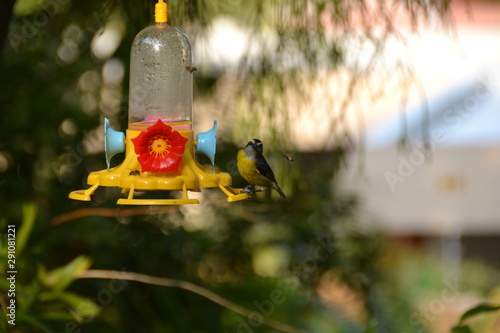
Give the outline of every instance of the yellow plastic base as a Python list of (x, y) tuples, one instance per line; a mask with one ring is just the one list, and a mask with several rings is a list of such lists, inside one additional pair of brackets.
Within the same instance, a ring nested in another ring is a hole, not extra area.
[[(182, 160), (178, 172), (166, 172), (160, 173), (140, 172), (141, 168), (134, 150), (133, 144), (130, 140), (138, 135), (141, 131), (127, 130), (126, 141), (126, 154), (124, 162), (117, 167), (90, 173), (87, 182), (91, 187), (86, 190), (71, 191), (69, 197), (76, 200), (91, 201), (91, 196), (99, 186), (116, 187), (121, 187), (123, 191), (129, 193), (128, 198), (122, 198), (117, 201), (118, 204), (129, 205), (169, 205), (198, 204), (198, 199), (188, 199), (188, 190), (197, 191), (201, 188), (212, 188), (219, 187), (227, 196), (227, 202), (233, 202), (248, 199), (248, 194), (240, 193), (241, 189), (231, 189), (231, 176), (227, 173), (208, 169), (195, 162), (193, 150), (193, 130), (179, 130), (180, 134), (188, 138)], [(143, 191), (154, 190), (174, 190), (183, 192), (183, 199), (133, 199), (135, 190)]]
[(227, 196), (227, 202), (233, 202), (248, 199), (249, 195), (246, 193), (241, 193), (242, 189), (238, 189), (232, 188), (228, 186), (227, 187), (219, 186), (219, 187)]
[(91, 201), (91, 197), (90, 196), (92, 195), (99, 185), (98, 183), (96, 184), (93, 185), (93, 186), (86, 190), (80, 190), (74, 191), (69, 194), (69, 198), (76, 200), (87, 201)]
[(133, 199), (134, 190), (133, 186), (130, 190), (129, 190), (129, 194), (127, 199), (122, 198), (117, 201), (118, 204), (129, 205), (172, 205), (193, 204), (197, 204), (200, 202), (196, 199), (189, 199), (187, 195), (187, 189), (185, 186), (183, 189), (183, 199)]

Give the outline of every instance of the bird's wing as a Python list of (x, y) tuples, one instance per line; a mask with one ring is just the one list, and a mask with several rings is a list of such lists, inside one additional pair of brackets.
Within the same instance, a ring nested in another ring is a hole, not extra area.
[(256, 167), (259, 173), (269, 179), (275, 183), (277, 182), (276, 180), (273, 172), (269, 165), (263, 156), (260, 157), (262, 158), (257, 158), (256, 165)]

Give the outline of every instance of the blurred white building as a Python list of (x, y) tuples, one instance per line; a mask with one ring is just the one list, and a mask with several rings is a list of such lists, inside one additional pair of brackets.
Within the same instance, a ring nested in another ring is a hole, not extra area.
[(486, 73), (492, 81), (471, 80), (450, 88), (449, 92), (429, 100), (426, 109), (417, 108), (408, 111), (406, 118), (407, 125), (406, 148), (397, 145), (402, 133), (402, 121), (397, 115), (368, 131), (365, 176), (357, 185), (365, 203), (379, 218), (382, 227), (392, 234), (403, 235), (421, 234), (438, 236), (453, 233), (483, 234), (500, 233), (500, 74)]
[[(410, 237), (422, 239), (439, 239), (444, 255), (459, 260), (463, 254), (479, 257), (500, 266), (500, 259), (496, 254), (500, 248), (500, 35), (500, 4), (488, 2), (471, 2), (467, 4), (457, 2), (455, 6), (455, 34), (446, 34), (434, 31), (425, 31), (408, 38), (408, 52), (425, 94), (413, 94), (405, 113), (401, 113), (387, 101), (386, 107), (371, 115), (367, 130), (363, 177), (357, 179), (351, 175), (346, 180), (361, 196), (365, 209), (376, 217), (376, 226), (394, 237)], [(402, 136), (406, 138), (404, 149), (400, 144)], [(359, 163), (359, 159), (355, 158), (354, 164)]]

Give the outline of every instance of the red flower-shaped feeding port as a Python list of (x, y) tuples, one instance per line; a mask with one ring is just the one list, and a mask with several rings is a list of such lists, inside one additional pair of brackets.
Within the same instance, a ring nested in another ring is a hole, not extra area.
[(171, 127), (165, 124), (159, 118), (156, 123), (140, 133), (139, 135), (131, 140), (134, 144), (135, 152), (138, 156), (138, 160), (141, 165), (142, 172), (167, 172), (171, 171), (176, 172), (181, 161), (185, 148), (185, 144), (189, 140), (176, 131), (172, 131)]

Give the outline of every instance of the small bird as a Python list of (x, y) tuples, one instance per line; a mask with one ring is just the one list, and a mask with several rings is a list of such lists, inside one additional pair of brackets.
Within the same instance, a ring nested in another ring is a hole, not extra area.
[(286, 154), (282, 154), (282, 156), (285, 160), (289, 162), (293, 162), (294, 160), (292, 156)]
[[(251, 184), (243, 189), (241, 192), (246, 193), (250, 195), (255, 192), (263, 191), (267, 188), (270, 187), (276, 190), (283, 199), (287, 199), (285, 194), (278, 185), (273, 172), (263, 155), (263, 145), (261, 141), (257, 139), (253, 139), (247, 143), (245, 148), (239, 151), (237, 155), (237, 167), (242, 177)], [(263, 187), (261, 190), (251, 190), (252, 185)]]

